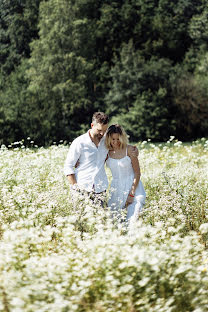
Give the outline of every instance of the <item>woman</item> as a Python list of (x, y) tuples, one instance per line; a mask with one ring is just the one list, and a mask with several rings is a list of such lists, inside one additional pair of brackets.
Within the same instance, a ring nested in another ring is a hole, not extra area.
[(112, 175), (112, 180), (110, 192), (110, 196), (108, 204), (112, 211), (116, 212), (120, 215), (122, 215), (123, 208), (127, 207), (127, 220), (132, 222), (138, 219), (139, 214), (142, 210), (143, 206), (145, 202), (146, 194), (141, 181), (140, 180), (140, 170), (138, 158), (130, 155), (129, 151), (130, 147), (127, 143), (127, 136), (125, 132), (121, 126), (117, 124), (110, 126), (107, 131), (105, 141), (106, 146), (109, 150), (108, 156), (106, 162), (107, 166), (110, 168)]

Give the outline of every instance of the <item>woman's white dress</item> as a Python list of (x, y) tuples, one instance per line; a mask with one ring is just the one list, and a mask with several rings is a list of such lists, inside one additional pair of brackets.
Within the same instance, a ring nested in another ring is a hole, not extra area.
[[(125, 208), (125, 204), (133, 183), (134, 177), (134, 172), (131, 161), (130, 157), (128, 156), (126, 151), (126, 156), (120, 159), (116, 159), (108, 157), (106, 164), (110, 169), (112, 174), (112, 179), (109, 197), (108, 205), (111, 209), (119, 214)], [(146, 194), (141, 180), (140, 180), (136, 189), (135, 196), (132, 204), (127, 206), (127, 220), (133, 221), (137, 219), (139, 214), (142, 210), (145, 203)]]

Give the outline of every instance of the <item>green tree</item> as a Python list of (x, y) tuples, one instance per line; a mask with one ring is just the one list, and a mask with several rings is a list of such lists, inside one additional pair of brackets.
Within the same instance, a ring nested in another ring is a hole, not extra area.
[(30, 131), (31, 117), (32, 108), (30, 104), (29, 96), (27, 90), (28, 83), (25, 72), (27, 68), (27, 60), (30, 56), (30, 41), (38, 36), (37, 24), (40, 0), (21, 0), (23, 1), (9, 0), (6, 1), (0, 0), (0, 83), (0, 143), (10, 143), (25, 138)]
[(151, 45), (152, 49), (152, 53), (156, 54), (160, 57), (168, 58), (174, 61), (174, 63), (182, 62), (185, 54), (189, 49), (192, 45), (192, 39), (189, 34), (189, 25), (193, 16), (201, 12), (203, 8), (204, 0), (179, 0), (175, 1), (163, 0), (159, 0), (157, 7), (155, 10), (155, 14), (152, 19), (152, 29), (155, 37)]
[[(199, 129), (198, 134), (207, 133), (202, 117), (206, 111), (207, 88), (205, 72), (200, 72), (200, 65), (206, 68), (207, 34), (207, 0), (178, 0), (174, 2), (166, 0), (126, 0), (116, 1), (102, 0), (49, 0), (45, 1), (37, 0), (0, 0), (0, 105), (1, 142), (7, 140), (17, 140), (28, 135), (34, 138), (40, 145), (63, 139), (70, 140), (87, 129), (92, 113), (96, 110), (106, 111), (117, 118), (122, 119), (131, 133), (132, 138), (136, 139), (148, 137), (157, 140), (165, 140), (167, 136), (177, 134), (183, 129), (184, 138), (192, 138), (193, 129)], [(192, 121), (188, 124), (185, 118), (187, 114)], [(197, 109), (192, 109), (192, 103), (198, 107)]]
[(30, 99), (27, 90), (28, 82), (25, 75), (25, 72), (28, 67), (27, 60), (24, 60), (20, 65), (16, 67), (16, 70), (11, 73), (7, 78), (4, 83), (4, 90), (0, 94), (0, 104), (1, 102), (0, 111), (0, 144), (7, 144), (24, 139), (33, 134), (31, 130), (34, 122), (35, 113), (34, 109), (31, 105)]
[(37, 28), (37, 23), (39, 8), (39, 4), (42, 0), (23, 0), (19, 1), (15, 0), (0, 0), (0, 64), (1, 70), (7, 75), (11, 73), (21, 62), (22, 58), (28, 58), (30, 55), (30, 49), (29, 45), (32, 39), (36, 37), (38, 33)]
[(173, 95), (173, 101), (177, 109), (176, 117), (177, 123), (176, 132), (176, 136), (184, 140), (189, 140), (203, 136), (208, 136), (208, 77), (207, 73), (208, 67), (208, 56), (206, 55), (204, 57), (196, 68), (194, 73), (189, 72), (182, 66), (176, 66), (175, 70), (175, 74), (171, 77), (171, 86)]
[(183, 139), (189, 140), (198, 137), (208, 135), (208, 97), (207, 54), (208, 42), (207, 44), (208, 33), (208, 29), (207, 25), (208, 21), (208, 5), (207, 1), (203, 1), (204, 3), (192, 18), (190, 21), (188, 29), (188, 34), (192, 41), (192, 45), (185, 55), (183, 62), (175, 67), (174, 71), (175, 73), (171, 82), (172, 88), (172, 92), (174, 95), (173, 100), (178, 109), (177, 120), (177, 134), (183, 133)]
[(174, 118), (175, 108), (171, 101), (170, 92), (171, 88), (169, 78), (172, 69), (170, 60), (151, 58), (148, 62), (144, 62), (143, 58), (140, 56), (139, 51), (135, 51), (131, 42), (127, 45), (123, 45), (120, 60), (117, 59), (116, 63), (111, 72), (112, 80), (109, 93), (106, 97), (106, 101), (109, 108), (109, 113), (114, 116), (113, 120), (121, 122), (130, 136), (132, 140), (135, 140), (148, 138), (156, 140), (161, 140), (166, 139), (171, 135), (175, 135), (175, 122)]
[(87, 93), (88, 89), (93, 87), (93, 75), (92, 70), (93, 66), (92, 62), (88, 61), (82, 50), (83, 43), (81, 39), (81, 29), (88, 29), (87, 21), (84, 19), (76, 19), (76, 6), (73, 1), (63, 0), (51, 0), (40, 4), (39, 39), (35, 40), (31, 45), (32, 52), (30, 60), (30, 68), (28, 72), (28, 76), (30, 80), (29, 92), (33, 93), (33, 98), (40, 113), (41, 126), (41, 137), (45, 137), (46, 143), (50, 140), (72, 138), (83, 128), (82, 124), (86, 123), (87, 116), (91, 114), (92, 109), (92, 103)]

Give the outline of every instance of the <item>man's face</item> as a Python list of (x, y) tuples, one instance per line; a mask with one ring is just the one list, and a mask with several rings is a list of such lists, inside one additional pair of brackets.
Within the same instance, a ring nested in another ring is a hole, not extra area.
[(105, 133), (108, 127), (108, 124), (92, 123), (91, 126), (92, 130), (91, 128), (91, 133), (100, 140), (101, 140)]

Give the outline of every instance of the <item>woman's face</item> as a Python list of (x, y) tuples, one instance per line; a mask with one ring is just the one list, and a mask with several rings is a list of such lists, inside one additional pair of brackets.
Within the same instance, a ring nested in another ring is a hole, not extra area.
[(113, 149), (117, 149), (120, 148), (120, 143), (121, 145), (119, 138), (119, 134), (117, 133), (113, 133), (111, 136), (111, 145)]

